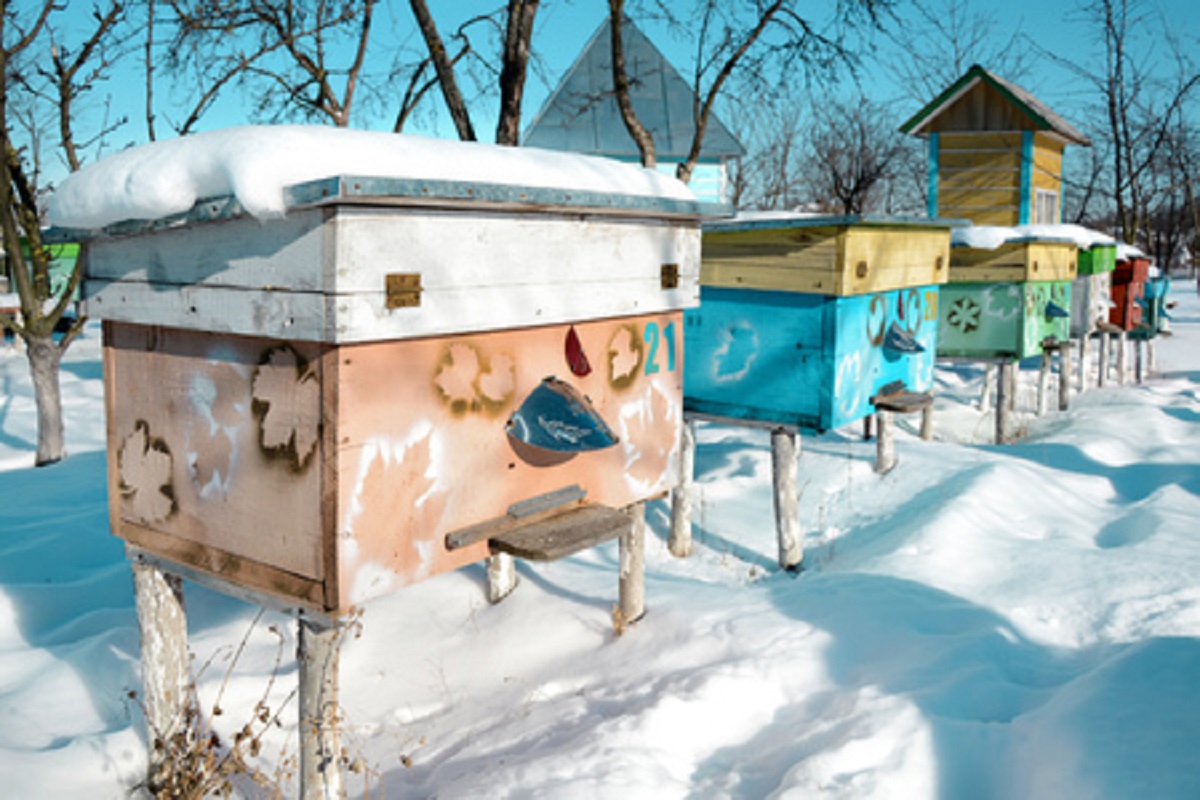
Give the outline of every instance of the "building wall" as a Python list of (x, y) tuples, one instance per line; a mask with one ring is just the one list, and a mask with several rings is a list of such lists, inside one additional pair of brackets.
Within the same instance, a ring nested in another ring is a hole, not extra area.
[[(1049, 135), (1022, 131), (976, 133), (942, 132), (936, 136), (936, 153), (929, 154), (936, 164), (930, 190), (935, 201), (930, 204), (938, 216), (970, 219), (977, 224), (994, 225), (1014, 225), (1032, 222), (1059, 222), (1057, 212), (1061, 187), (1063, 144)], [(1054, 192), (1052, 219), (1037, 218), (1039, 192)]]

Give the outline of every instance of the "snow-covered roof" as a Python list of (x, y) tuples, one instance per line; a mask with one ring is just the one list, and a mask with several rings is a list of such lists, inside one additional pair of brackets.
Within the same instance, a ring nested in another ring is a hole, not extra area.
[(49, 217), (52, 224), (67, 228), (94, 229), (129, 220), (155, 220), (186, 212), (202, 199), (233, 196), (247, 212), (258, 217), (282, 216), (287, 207), (285, 188), (340, 175), (420, 180), (480, 182), (530, 188), (569, 190), (687, 201), (696, 200), (685, 184), (662, 173), (608, 159), (533, 148), (521, 148), (317, 126), (240, 126), (142, 145), (108, 157), (69, 176), (51, 197)]
[(1117, 260), (1127, 260), (1131, 258), (1149, 258), (1146, 253), (1136, 246), (1121, 242), (1117, 246), (1116, 256)]
[[(638, 158), (640, 154), (623, 121), (614, 94), (611, 62), (611, 29), (606, 16), (577, 59), (534, 118), (523, 139), (525, 145), (626, 158)], [(651, 132), (659, 159), (684, 159), (689, 154), (695, 130), (693, 90), (655, 46), (630, 20), (623, 22), (625, 60), (631, 83), (630, 98), (641, 123)], [(714, 113), (709, 117), (700, 155), (704, 158), (738, 157), (744, 154), (743, 146)]]
[(1011, 227), (971, 225), (954, 229), (951, 235), (951, 245), (981, 249), (995, 249), (1006, 243), (1022, 241), (1065, 241), (1073, 243), (1082, 251), (1097, 246), (1112, 246), (1117, 244), (1116, 240), (1104, 233), (1073, 224), (1029, 224)]

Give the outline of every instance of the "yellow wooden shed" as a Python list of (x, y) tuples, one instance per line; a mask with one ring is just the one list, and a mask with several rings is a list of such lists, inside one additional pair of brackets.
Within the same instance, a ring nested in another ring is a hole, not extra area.
[(902, 132), (928, 139), (929, 155), (927, 202), (929, 217), (967, 218), (981, 225), (1055, 224), (1061, 221), (1063, 154), (1066, 144), (1091, 145), (1087, 137), (1025, 90), (976, 64), (899, 128)]

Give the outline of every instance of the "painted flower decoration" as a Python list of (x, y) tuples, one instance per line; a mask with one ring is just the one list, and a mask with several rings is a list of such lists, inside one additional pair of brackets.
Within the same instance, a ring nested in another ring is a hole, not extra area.
[(985, 291), (986, 303), (986, 313), (990, 316), (996, 316), (1002, 319), (1009, 319), (1020, 312), (1024, 304), (1023, 294), (1016, 285), (1009, 284), (993, 285)]
[(969, 333), (979, 328), (982, 307), (968, 297), (962, 297), (952, 303), (947, 314), (947, 323), (960, 329), (964, 333)]

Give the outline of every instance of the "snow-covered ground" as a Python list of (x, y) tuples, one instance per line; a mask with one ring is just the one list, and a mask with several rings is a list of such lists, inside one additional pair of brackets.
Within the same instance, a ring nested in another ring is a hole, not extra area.
[[(547, 565), (519, 564), (519, 591), (497, 607), (486, 604), (480, 566), (442, 576), (365, 606), (360, 635), (345, 644), (341, 681), (348, 749), (367, 769), (348, 781), (354, 794), (451, 797), (1196, 798), (1200, 792), (1200, 308), (1187, 284), (1176, 283), (1175, 336), (1159, 344), (1158, 373), (1144, 385), (1091, 389), (1065, 413), (1033, 417), (1033, 371), (1022, 375), (1019, 444), (992, 447), (993, 418), (974, 407), (983, 372), (968, 367), (939, 370), (936, 441), (923, 443), (901, 422), (898, 469), (882, 478), (872, 472), (873, 447), (850, 429), (804, 440), (801, 474), (806, 570), (797, 577), (775, 569), (769, 446), (765, 433), (711, 425), (699, 429), (696, 553), (682, 561), (666, 552), (666, 505), (650, 508), (646, 619), (621, 638), (613, 635), (610, 614), (617, 586), (615, 545)], [(124, 797), (144, 770), (146, 748), (138, 708), (126, 693), (138, 687), (138, 643), (130, 574), (121, 543), (107, 532), (99, 333), (91, 328), (69, 355), (62, 374), (71, 457), (51, 469), (33, 469), (34, 410), (25, 360), (0, 348), (0, 795), (16, 798)], [(278, 709), (294, 685), (293, 626), (269, 612), (251, 630), (256, 608), (189, 584), (191, 639), (206, 709), (226, 682), (216, 727), (227, 733), (242, 725), (278, 671), (267, 702)], [(295, 755), (294, 700), (260, 761), (269, 774)]]

